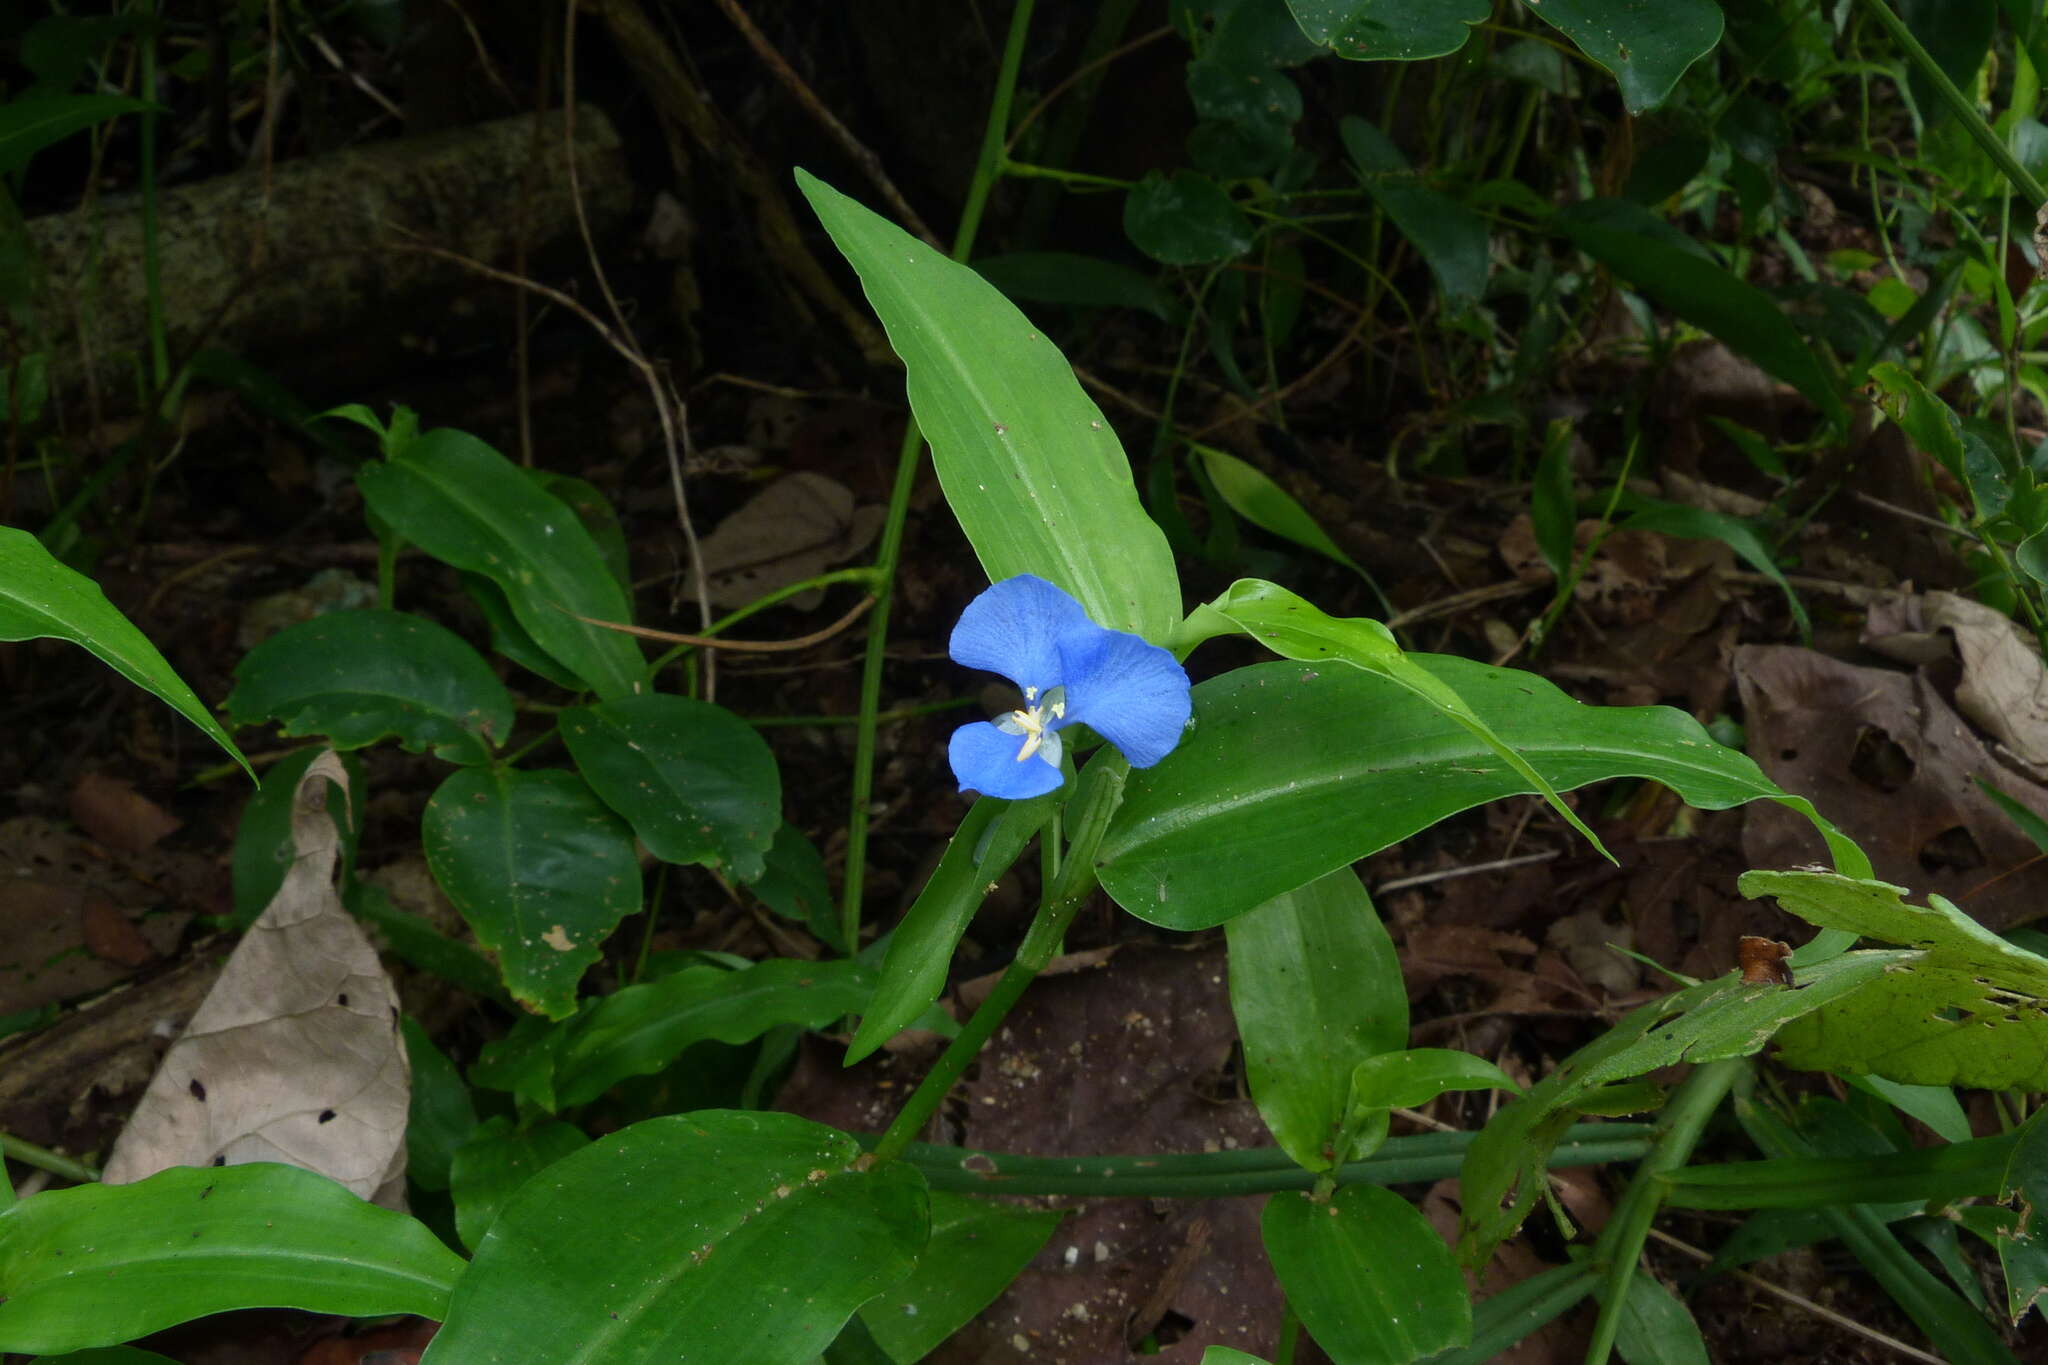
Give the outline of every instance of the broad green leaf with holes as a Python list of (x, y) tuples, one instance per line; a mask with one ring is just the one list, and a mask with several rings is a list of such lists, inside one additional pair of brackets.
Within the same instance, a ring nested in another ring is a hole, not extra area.
[(109, 600), (94, 582), (61, 562), (33, 535), (15, 528), (0, 526), (0, 642), (48, 638), (68, 640), (81, 645), (132, 682), (157, 696), (202, 730), (254, 777), (254, 773), (227, 733), (156, 648)]
[(1579, 1101), (1607, 1087), (1680, 1062), (1699, 1063), (1755, 1054), (1792, 1022), (1865, 990), (1913, 957), (1907, 952), (1851, 952), (1800, 970), (1796, 989), (1743, 982), (1735, 973), (1691, 986), (1632, 1011), (1606, 1033), (1572, 1055), (1524, 1095), (1495, 1114), (1470, 1145), (1461, 1173), (1465, 1210), (1462, 1255), (1467, 1265), (1482, 1265), (1495, 1247), (1518, 1227), (1540, 1193), (1548, 1157), (1561, 1134), (1580, 1117)]
[(1162, 642), (1181, 619), (1181, 589), (1164, 535), (1142, 508), (1119, 440), (1057, 349), (994, 286), (801, 170), (797, 182), (837, 246), (852, 264), (906, 369), (909, 401), (949, 503), (991, 583), (1027, 572), (1045, 578), (1071, 594), (1098, 624)]
[(1751, 871), (1737, 882), (1743, 896), (1773, 896), (1787, 910), (1816, 925), (1912, 948), (1914, 954), (1871, 989), (1837, 1001), (1787, 1029), (1780, 1037), (1780, 1060), (1797, 1067), (1879, 1075), (1905, 1084), (2048, 1090), (2048, 960), (1995, 935), (1936, 894), (1925, 907), (1907, 904), (1903, 887), (1814, 871)]

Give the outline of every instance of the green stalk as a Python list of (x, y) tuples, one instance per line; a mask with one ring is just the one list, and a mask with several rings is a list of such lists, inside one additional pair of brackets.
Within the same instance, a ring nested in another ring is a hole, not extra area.
[[(902, 1148), (902, 1159), (920, 1169), (932, 1190), (1002, 1196), (1114, 1198), (1224, 1198), (1311, 1189), (1325, 1176), (1297, 1165), (1281, 1148), (1263, 1148), (1155, 1155), (1024, 1156), (910, 1142)], [(1477, 1133), (1453, 1131), (1391, 1137), (1369, 1157), (1343, 1165), (1332, 1173), (1337, 1186), (1365, 1183), (1384, 1186), (1430, 1182), (1457, 1174)], [(1641, 1160), (1652, 1148), (1652, 1124), (1603, 1122), (1574, 1125), (1554, 1147), (1546, 1164), (1552, 1170)]]
[[(922, 437), (913, 419), (906, 430), (869, 587), (877, 599), (870, 621), (862, 673), (842, 895), (841, 920), (843, 939), (850, 951), (858, 947), (882, 677), (894, 584), (910, 497), (921, 462)], [(952, 251), (952, 258), (964, 263), (970, 255), (986, 201), (1003, 169), (1002, 148), (1035, 0), (1018, 0), (1007, 38), (981, 150)]]
[(61, 1178), (81, 1184), (97, 1182), (101, 1174), (96, 1168), (11, 1135), (0, 1134), (0, 1154), (11, 1160), (46, 1171)]
[(872, 1150), (876, 1162), (891, 1161), (904, 1153), (1025, 991), (1059, 951), (1071, 920), (1096, 888), (1095, 853), (1111, 816), (1121, 801), (1128, 763), (1106, 747), (1089, 767), (1072, 802), (1074, 838), (1057, 880), (1050, 888), (1013, 961), (990, 993), (917, 1087)]
[(1640, 1165), (1595, 1248), (1594, 1260), (1603, 1267), (1600, 1310), (1585, 1359), (1588, 1365), (1605, 1365), (1612, 1350), (1630, 1282), (1666, 1188), (1664, 1177), (1687, 1163), (1707, 1122), (1749, 1063), (1744, 1058), (1730, 1058), (1699, 1066), (1674, 1093), (1657, 1124), (1659, 1137)]
[(2035, 207), (2048, 200), (2048, 191), (2029, 173), (1985, 121), (1972, 100), (1964, 96), (1885, 0), (1865, 0), (1866, 7), (1937, 93), (1942, 102), (2012, 184)]
[[(153, 387), (159, 396), (164, 395), (171, 375), (163, 312), (157, 220), (157, 115), (153, 107), (140, 113), (140, 164), (144, 278)], [(157, 7), (154, 0), (144, 0), (143, 7), (146, 21), (140, 34), (140, 66), (143, 97), (154, 105), (157, 73), (156, 40)]]

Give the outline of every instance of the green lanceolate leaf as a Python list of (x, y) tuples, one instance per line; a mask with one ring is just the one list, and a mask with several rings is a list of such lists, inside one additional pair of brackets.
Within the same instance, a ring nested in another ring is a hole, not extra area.
[(892, 933), (883, 964), (881, 978), (846, 1056), (848, 1066), (859, 1061), (922, 1015), (940, 996), (955, 949), (975, 911), (1059, 805), (1057, 792), (1019, 802), (980, 797), (966, 815), (919, 897)]
[[(1278, 663), (1243, 668), (1195, 687), (1194, 726), (1176, 750), (1152, 768), (1134, 771), (1098, 855), (1102, 885), (1130, 912), (1157, 925), (1185, 929), (1213, 926), (1472, 806), (1510, 795), (1530, 794), (1534, 787), (1464, 728), (1402, 686), (1355, 668)], [(1813, 820), (1842, 866), (1862, 873), (1869, 866), (1858, 849), (1800, 799), (1778, 789), (1745, 755), (1717, 743), (1690, 717), (1669, 707), (1607, 708), (1582, 705), (1534, 675), (1443, 656), (1406, 655), (1461, 697), (1557, 790), (1622, 775), (1661, 781), (1698, 809), (1722, 809), (1760, 798), (1777, 801)]]
[(1426, 1048), (1388, 1052), (1359, 1061), (1351, 1076), (1352, 1103), (1356, 1107), (1381, 1110), (1419, 1107), (1449, 1091), (1496, 1089), (1519, 1093), (1520, 1087), (1494, 1064), (1472, 1054), (1454, 1050)]
[(1262, 1236), (1273, 1269), (1304, 1327), (1331, 1358), (1349, 1365), (1405, 1365), (1431, 1353), (1470, 1341), (1472, 1312), (1461, 1276), (1446, 1244), (1414, 1206), (1392, 1192), (1374, 1185), (1354, 1184), (1339, 1188), (1324, 1202), (1294, 1191), (1273, 1195), (1261, 1221)]
[(395, 611), (355, 610), (329, 613), (278, 632), (255, 647), (236, 668), (237, 684), (224, 706), (238, 726), (276, 721), (285, 736), (322, 735), (341, 751), (360, 748), (392, 735), (411, 753), (431, 752), (453, 763), (474, 764), (488, 762), (492, 747), (508, 738), (515, 718), (511, 698), (481, 655), (452, 632), (423, 618)]
[(1530, 762), (1500, 738), (1455, 690), (1400, 650), (1390, 630), (1376, 620), (1330, 617), (1298, 595), (1261, 580), (1242, 579), (1232, 584), (1221, 597), (1199, 609), (1189, 625), (1204, 629), (1213, 613), (1283, 657), (1308, 662), (1336, 661), (1379, 675), (1416, 695), (1467, 731), (1524, 780), (1603, 855), (1610, 857), (1602, 844)]
[(440, 428), (405, 443), (391, 459), (367, 464), (356, 475), (369, 509), (399, 536), (453, 567), (488, 578), (504, 593), (514, 618), (540, 647), (605, 700), (629, 695), (646, 684), (647, 665), (630, 637), (577, 618), (629, 623), (630, 599), (607, 567), (604, 554), (574, 510), (485, 443), (461, 431)]
[(447, 1307), (443, 1324), (422, 1365), (545, 1360), (553, 1365), (804, 1365), (825, 1350), (857, 1307), (904, 1279), (928, 1239), (928, 1215), (922, 1177), (902, 1162), (865, 1170), (859, 1145), (847, 1135), (788, 1114), (712, 1111), (644, 1121), (593, 1142), (529, 1179), (492, 1223)]
[(966, 1196), (933, 1192), (930, 1197), (931, 1237), (911, 1276), (863, 1306), (858, 1317), (894, 1361), (920, 1361), (991, 1303), (1040, 1250), (1065, 1215), (1058, 1211), (1034, 1210)]
[(818, 1029), (859, 1009), (875, 990), (875, 969), (851, 959), (822, 962), (775, 959), (732, 970), (711, 966), (690, 967), (655, 981), (623, 988), (587, 1006), (567, 1026), (567, 1036), (555, 1054), (559, 1104), (567, 1108), (587, 1103), (624, 1078), (658, 1072), (698, 1042), (745, 1043), (783, 1024)]
[(1347, 116), (1340, 122), (1340, 134), (1359, 171), (1361, 185), (1422, 255), (1447, 297), (1458, 303), (1472, 303), (1484, 295), (1490, 263), (1489, 228), (1485, 219), (1461, 202), (1420, 183), (1400, 151), (1379, 128), (1355, 116)]
[(602, 799), (628, 821), (641, 841), (658, 857), (675, 864), (722, 863), (742, 882), (759, 877), (781, 818), (781, 783), (774, 756), (758, 732), (725, 708), (679, 695), (649, 694), (568, 710), (559, 719), (562, 736), (585, 778)]
[(132, 682), (153, 693), (201, 729), (254, 777), (254, 773), (226, 732), (148, 639), (111, 604), (96, 584), (56, 559), (32, 534), (13, 528), (0, 526), (0, 642), (47, 638), (69, 640), (82, 646)]
[(409, 1015), (402, 1020), (402, 1034), (411, 1071), (411, 1085), (406, 1134), (407, 1156), (406, 1173), (414, 1185), (427, 1190), (447, 1190), (452, 1154), (468, 1140), (477, 1126), (477, 1113), (458, 1067), (435, 1046), (419, 1022)]
[(1718, 45), (1723, 31), (1723, 14), (1714, 0), (1660, 0), (1652, 7), (1629, 0), (1546, 0), (1531, 9), (1545, 21), (1565, 33), (1581, 51), (1615, 76), (1630, 114), (1639, 116), (1663, 102), (1687, 68)]
[(0, 1213), (0, 1351), (53, 1353), (115, 1345), (204, 1315), (251, 1307), (296, 1307), (310, 1312), (362, 1317), (407, 1313), (440, 1318), (463, 1264), (424, 1224), (367, 1203), (325, 1177), (287, 1165), (259, 1163), (224, 1167), (174, 1168), (128, 1186), (91, 1185), (33, 1195)]
[(1994, 935), (1938, 895), (1925, 908), (1904, 903), (1902, 887), (1819, 872), (1752, 872), (1737, 882), (1744, 896), (1775, 896), (1786, 909), (1816, 925), (1915, 948), (1913, 958), (1869, 990), (1840, 1001), (1787, 1029), (1780, 1039), (1782, 1061), (1797, 1067), (1869, 1073), (1913, 1085), (1961, 1085), (1991, 1089), (2048, 1089), (2048, 960)]
[(641, 876), (630, 831), (575, 774), (554, 770), (531, 772), (478, 768), (458, 770), (434, 793), (423, 816), (422, 838), (432, 874), (487, 950), (496, 955), (506, 986), (521, 1003), (551, 1018), (564, 1018), (576, 1009), (576, 987), (584, 971), (598, 959), (603, 941), (623, 918), (641, 908)]
[(1031, 572), (1069, 592), (1098, 624), (1161, 642), (1181, 618), (1180, 589), (1165, 537), (1144, 513), (1119, 441), (1055, 347), (988, 282), (801, 171), (797, 181), (839, 249), (851, 262), (906, 369), (909, 400), (949, 502), (991, 582)]
[(1231, 509), (1260, 528), (1346, 566), (1371, 583), (1370, 575), (1341, 550), (1304, 507), (1259, 468), (1226, 452), (1192, 442), (1189, 447), (1201, 460), (1204, 473)]
[(11, 174), (26, 165), (36, 152), (89, 127), (124, 114), (157, 110), (161, 107), (137, 98), (111, 94), (63, 94), (17, 98), (0, 105), (0, 174)]
[(1416, 60), (1446, 55), (1458, 50), (1491, 11), (1490, 0), (1286, 0), (1304, 34), (1342, 58), (1354, 60)]
[(1363, 1154), (1339, 1154), (1331, 1148), (1346, 1116), (1353, 1069), (1362, 1060), (1402, 1047), (1408, 1036), (1408, 1001), (1394, 947), (1356, 873), (1344, 867), (1227, 921), (1230, 992), (1252, 1095), (1277, 1144), (1306, 1169), (1321, 1171)]
[(1843, 401), (1827, 371), (1771, 297), (1716, 264), (1644, 233), (1629, 231), (1609, 220), (1600, 201), (1590, 201), (1554, 215), (1551, 225), (1589, 255), (1605, 265), (1648, 298), (1704, 330), (1811, 399), (1829, 418), (1839, 421), (1846, 415)]
[(1641, 1271), (1630, 1278), (1615, 1343), (1624, 1362), (1655, 1362), (1659, 1365), (1710, 1365), (1709, 1355), (1699, 1327), (1688, 1308), (1654, 1277)]
[(456, 1227), (464, 1245), (474, 1251), (507, 1202), (531, 1177), (588, 1144), (587, 1136), (571, 1124), (553, 1119), (522, 1125), (503, 1115), (487, 1120), (454, 1152), (450, 1165), (450, 1188), (455, 1208)]
[(1566, 1059), (1548, 1076), (1494, 1116), (1469, 1147), (1461, 1175), (1464, 1191), (1463, 1257), (1468, 1265), (1482, 1265), (1495, 1247), (1518, 1227), (1541, 1191), (1547, 1159), (1558, 1138), (1579, 1116), (1578, 1101), (1607, 1087), (1680, 1062), (1699, 1063), (1751, 1055), (1761, 1050), (1788, 1023), (1865, 989), (1911, 955), (1897, 952), (1845, 953), (1800, 972), (1799, 989), (1744, 983), (1735, 973), (1689, 987), (1631, 1012), (1609, 1031)]

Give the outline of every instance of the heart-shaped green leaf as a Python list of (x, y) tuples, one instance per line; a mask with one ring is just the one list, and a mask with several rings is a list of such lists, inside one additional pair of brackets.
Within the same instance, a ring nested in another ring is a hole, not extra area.
[(424, 618), (400, 612), (370, 609), (332, 612), (284, 629), (255, 646), (236, 668), (237, 685), (225, 705), (237, 725), (278, 721), (285, 736), (323, 735), (340, 751), (361, 748), (393, 735), (409, 752), (428, 752), (458, 764), (489, 762), (491, 747), (504, 741), (515, 722), (512, 700), (481, 655), (455, 634)]
[(496, 955), (505, 984), (521, 1003), (557, 1020), (575, 1012), (577, 984), (618, 922), (641, 905), (641, 877), (631, 833), (576, 774), (553, 770), (530, 772), (472, 767), (455, 772), (430, 798), (423, 817), (422, 839), (433, 876), (488, 950)]
[(628, 821), (641, 841), (658, 857), (675, 864), (722, 863), (742, 882), (758, 878), (781, 817), (781, 786), (774, 756), (756, 730), (721, 706), (670, 694), (647, 694), (569, 710), (559, 719), (562, 736), (585, 778), (601, 798)]

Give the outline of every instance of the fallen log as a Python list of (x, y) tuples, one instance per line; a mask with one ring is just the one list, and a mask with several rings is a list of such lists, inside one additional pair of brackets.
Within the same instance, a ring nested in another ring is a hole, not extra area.
[[(410, 248), (424, 244), (503, 270), (515, 267), (523, 240), (529, 258), (577, 241), (574, 192), (580, 192), (592, 233), (601, 238), (627, 214), (634, 196), (617, 134), (600, 111), (586, 105), (574, 119), (574, 180), (559, 114), (528, 115), (345, 151), (172, 188), (159, 196), (157, 234), (164, 328), (172, 363), (205, 345), (240, 353), (284, 377), (361, 378), (396, 360), (408, 337), (480, 291), (509, 292), (444, 257)], [(40, 275), (35, 327), (0, 336), (0, 365), (10, 368), (36, 350), (46, 355), (53, 393), (68, 407), (88, 398), (100, 417), (133, 411), (150, 350), (140, 196), (123, 195), (26, 223)]]

